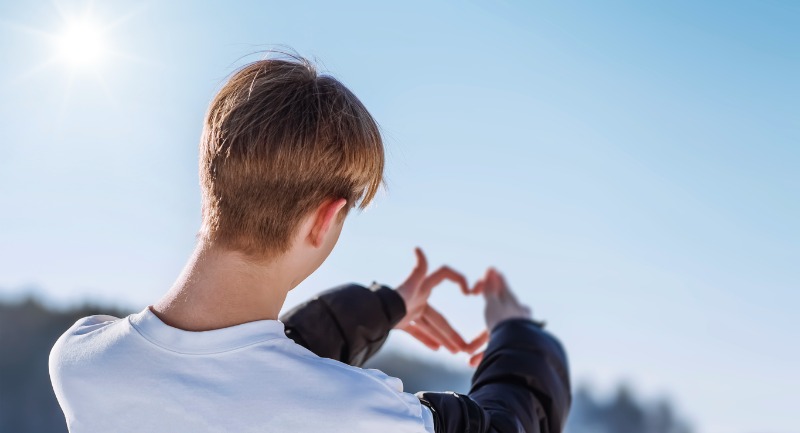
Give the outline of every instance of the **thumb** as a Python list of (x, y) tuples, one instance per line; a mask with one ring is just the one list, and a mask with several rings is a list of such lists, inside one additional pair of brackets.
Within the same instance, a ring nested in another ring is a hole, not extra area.
[(415, 251), (417, 262), (414, 268), (407, 278), (402, 285), (414, 286), (415, 287), (421, 284), (425, 277), (427, 273), (428, 264), (424, 253), (419, 247), (415, 247)]

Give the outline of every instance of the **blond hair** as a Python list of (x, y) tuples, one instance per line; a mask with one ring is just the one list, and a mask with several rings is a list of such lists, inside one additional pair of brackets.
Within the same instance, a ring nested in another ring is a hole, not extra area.
[(198, 236), (211, 243), (258, 257), (270, 257), (287, 251), (301, 219), (327, 199), (344, 198), (348, 201), (347, 209), (357, 205), (362, 209), (368, 205), (383, 182), (384, 152), (378, 125), (358, 98), (333, 76), (319, 73), (314, 65), (300, 55), (287, 58), (271, 58), (250, 63), (235, 72), (214, 97), (207, 112), (199, 148), (199, 165), (203, 224)]

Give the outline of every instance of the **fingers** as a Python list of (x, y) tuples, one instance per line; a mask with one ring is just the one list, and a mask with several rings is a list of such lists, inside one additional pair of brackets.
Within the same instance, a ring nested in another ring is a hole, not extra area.
[(425, 277), (428, 271), (428, 266), (427, 259), (425, 255), (420, 247), (415, 247), (415, 253), (417, 261), (416, 265), (412, 272), (411, 277), (415, 279), (417, 283), (421, 282)]
[(426, 256), (420, 247), (415, 247), (415, 253), (417, 260), (417, 268), (415, 268), (415, 272), (417, 271), (421, 272), (421, 276), (425, 277), (424, 276), (427, 272), (427, 268), (428, 268)]
[[(453, 354), (458, 353), (466, 344), (460, 336), (456, 338), (447, 336), (439, 326), (434, 325), (429, 322), (427, 318), (424, 317), (401, 328), (432, 350), (437, 350), (442, 346), (446, 347)], [(461, 341), (460, 345), (457, 340)]]
[(404, 286), (415, 287), (419, 286), (423, 280), (424, 280), (428, 270), (428, 265), (426, 257), (423, 252), (421, 248), (415, 246), (415, 253), (417, 261), (416, 265), (410, 274), (402, 285)]
[(425, 293), (431, 292), (432, 288), (440, 284), (445, 280), (449, 280), (458, 284), (464, 294), (469, 294), (470, 291), (467, 282), (466, 277), (460, 273), (447, 266), (443, 266), (436, 271), (430, 274), (422, 283), (422, 291)]
[(455, 353), (464, 349), (467, 345), (459, 333), (455, 331), (449, 323), (440, 313), (430, 306), (427, 306), (423, 315), (422, 320), (431, 326), (435, 332), (443, 337), (442, 343), (452, 352)]
[(441, 330), (423, 318), (413, 322), (403, 329), (416, 338), (425, 345), (433, 350), (437, 350), (442, 346), (446, 347), (451, 353), (457, 353), (460, 349), (455, 342), (450, 341)]
[(493, 294), (497, 296), (503, 296), (503, 291), (502, 280), (499, 273), (496, 269), (492, 267), (490, 271), (489, 279)]
[(469, 361), (469, 365), (472, 367), (476, 367), (479, 365), (483, 358), (484, 352), (480, 352), (470, 357)]
[(415, 323), (412, 323), (403, 328), (403, 329), (426, 346), (434, 351), (438, 350), (441, 346), (431, 334), (428, 330), (423, 329)]
[(489, 267), (486, 272), (485, 276), (480, 280), (484, 282), (482, 283), (481, 291), (485, 297), (494, 296), (498, 295), (498, 285), (495, 274), (496, 271), (493, 267)]
[(494, 274), (495, 283), (497, 286), (499, 296), (509, 299), (516, 303), (518, 303), (517, 299), (513, 292), (510, 289), (504, 277), (500, 272), (493, 268)]
[(480, 278), (482, 279), (477, 280), (471, 291), (472, 294), (479, 294), (483, 293), (486, 285), (486, 282), (484, 278)]
[[(426, 346), (433, 350), (437, 350), (442, 346), (444, 346), (453, 353), (460, 351), (452, 347), (452, 343), (442, 335), (438, 328), (423, 320), (420, 321), (410, 324), (403, 328), (407, 332)], [(484, 330), (474, 339), (470, 343), (466, 343), (462, 346), (462, 351), (469, 354), (472, 354), (489, 341), (489, 330)], [(482, 358), (484, 350), (471, 356), (468, 362), (472, 366), (476, 366)]]
[(465, 346), (464, 351), (471, 354), (473, 353), (489, 341), (489, 331), (484, 329), (478, 336)]

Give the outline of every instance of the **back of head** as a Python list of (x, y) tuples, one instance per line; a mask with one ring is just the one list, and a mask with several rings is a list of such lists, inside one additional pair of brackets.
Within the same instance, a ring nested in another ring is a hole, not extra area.
[(313, 64), (298, 55), (254, 61), (235, 72), (214, 97), (207, 112), (200, 147), (200, 177), (203, 223), (199, 236), (212, 244), (260, 258), (272, 257), (289, 249), (292, 237), (301, 219), (325, 200), (332, 198), (347, 198), (349, 207), (357, 206), (364, 208), (373, 198), (382, 182), (384, 159), (382, 139), (376, 122), (354, 94), (333, 77), (319, 73)]

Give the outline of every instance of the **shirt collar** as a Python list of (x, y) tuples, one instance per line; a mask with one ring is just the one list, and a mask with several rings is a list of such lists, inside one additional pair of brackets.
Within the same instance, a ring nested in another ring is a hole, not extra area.
[(259, 320), (223, 328), (205, 331), (189, 331), (169, 326), (156, 316), (148, 306), (140, 312), (129, 316), (129, 322), (141, 335), (152, 343), (172, 351), (189, 354), (209, 354), (229, 351), (257, 343), (279, 338), (286, 338), (284, 324), (279, 320)]

